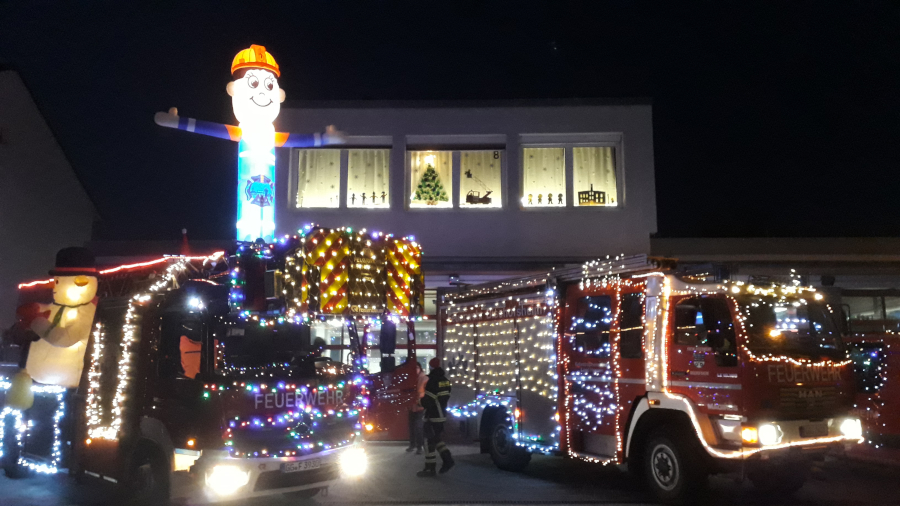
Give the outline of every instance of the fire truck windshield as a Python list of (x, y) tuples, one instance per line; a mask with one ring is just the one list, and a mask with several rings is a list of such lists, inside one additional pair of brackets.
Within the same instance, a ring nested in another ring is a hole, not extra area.
[(746, 316), (746, 329), (748, 336), (748, 346), (754, 353), (761, 353), (793, 356), (799, 358), (839, 358), (842, 352), (839, 327), (828, 305), (817, 301), (805, 301), (798, 299), (787, 299), (772, 297), (754, 297), (750, 300), (741, 301), (742, 310)]

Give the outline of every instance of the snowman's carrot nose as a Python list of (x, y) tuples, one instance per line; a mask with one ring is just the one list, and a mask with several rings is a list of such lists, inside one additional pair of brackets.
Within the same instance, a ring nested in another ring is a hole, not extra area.
[(89, 282), (89, 278), (86, 276), (80, 275), (82, 276), (76, 276), (74, 282), (77, 286), (81, 287), (86, 286)]

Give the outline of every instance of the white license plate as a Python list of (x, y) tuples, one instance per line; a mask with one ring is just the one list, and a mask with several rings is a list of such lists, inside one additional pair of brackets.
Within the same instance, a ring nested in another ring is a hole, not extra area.
[(318, 469), (321, 465), (321, 459), (316, 458), (307, 460), (283, 463), (281, 469), (283, 473), (287, 473)]

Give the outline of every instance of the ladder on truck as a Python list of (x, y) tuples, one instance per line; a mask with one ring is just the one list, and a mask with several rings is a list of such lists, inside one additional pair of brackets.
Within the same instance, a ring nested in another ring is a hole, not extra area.
[(482, 298), (493, 298), (507, 294), (531, 291), (538, 287), (545, 286), (554, 286), (560, 283), (566, 283), (586, 279), (623, 274), (635, 274), (662, 269), (671, 269), (674, 265), (674, 260), (665, 258), (651, 257), (645, 254), (637, 255), (620, 255), (586, 262), (579, 266), (556, 269), (543, 273), (466, 286), (458, 291), (447, 293), (452, 301), (471, 300)]

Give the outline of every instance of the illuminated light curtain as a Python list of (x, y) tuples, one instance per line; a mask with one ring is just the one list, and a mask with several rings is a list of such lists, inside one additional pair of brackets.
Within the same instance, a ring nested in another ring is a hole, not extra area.
[(317, 207), (332, 208), (339, 208), (340, 170), (340, 150), (322, 149), (324, 150), (297, 150), (297, 184), (296, 207), (301, 208), (313, 208)]
[[(410, 159), (410, 207), (419, 208), (447, 208), (452, 207), (452, 151), (414, 151), (409, 153)], [(446, 200), (436, 200), (431, 204), (424, 200), (416, 200), (417, 189), (427, 171), (427, 164), (430, 159), (437, 174), (438, 180), (441, 184), (446, 195)]]
[(523, 187), (522, 204), (526, 207), (564, 207), (566, 201), (565, 148), (523, 148)]
[(616, 181), (614, 147), (574, 147), (573, 154), (574, 188), (577, 196), (575, 203), (579, 206), (613, 206), (617, 206)]
[(477, 322), (478, 344), (479, 383), (481, 390), (498, 391), (502, 394), (507, 393), (514, 393), (516, 388), (516, 368), (515, 345), (516, 336), (515, 323), (513, 319)]
[[(501, 169), (502, 151), (461, 151), (460, 156), (460, 207), (482, 208), (489, 207), (498, 208), (502, 206), (501, 195)], [(485, 197), (488, 191), (492, 192)], [(468, 198), (471, 191), (471, 198)]]
[(347, 206), (361, 208), (389, 208), (390, 204), (389, 185), (389, 171), (390, 149), (354, 149), (348, 151), (348, 169)]

